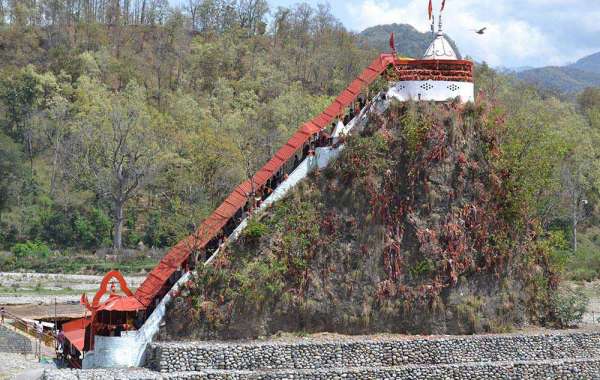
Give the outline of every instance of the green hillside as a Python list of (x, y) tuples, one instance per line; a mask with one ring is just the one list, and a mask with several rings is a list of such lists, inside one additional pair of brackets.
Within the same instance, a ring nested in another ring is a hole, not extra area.
[(589, 71), (584, 71), (576, 68), (570, 67), (547, 67), (528, 70), (515, 74), (519, 79), (537, 86), (543, 89), (564, 93), (578, 93), (589, 87), (600, 86), (600, 73), (596, 73)]
[[(233, 11), (226, 2), (202, 2), (197, 12), (174, 9), (166, 2), (126, 2), (128, 7), (117, 9), (104, 0), (92, 9), (67, 0), (3, 1), (0, 31), (0, 267), (4, 270), (104, 270), (112, 261), (96, 265), (92, 254), (114, 254), (135, 271), (149, 268), (149, 261), (192, 231), (240, 183), (271, 158), (301, 124), (323, 110), (387, 45), (390, 30), (396, 30), (400, 53), (419, 57), (431, 38), (405, 25), (372, 28), (360, 36), (345, 29), (326, 8), (312, 8), (305, 5), (270, 10), (266, 1), (243, 2)], [(526, 197), (534, 224), (539, 227), (539, 241), (560, 248), (562, 263), (581, 278), (592, 279), (600, 276), (597, 233), (587, 232), (600, 222), (597, 163), (600, 125), (600, 97), (592, 91), (583, 94), (578, 105), (551, 97), (480, 65), (476, 71), (476, 93), (499, 106), (495, 118), (504, 119), (507, 128), (498, 136), (508, 158), (516, 188), (527, 190), (510, 194), (515, 197)], [(576, 225), (580, 242), (576, 247), (572, 226)], [(574, 215), (572, 204), (579, 205)]]
[(575, 63), (570, 65), (561, 67), (553, 66), (524, 70), (515, 74), (519, 79), (537, 86), (540, 88), (560, 93), (574, 94), (579, 93), (588, 87), (600, 87), (600, 52), (581, 59)]

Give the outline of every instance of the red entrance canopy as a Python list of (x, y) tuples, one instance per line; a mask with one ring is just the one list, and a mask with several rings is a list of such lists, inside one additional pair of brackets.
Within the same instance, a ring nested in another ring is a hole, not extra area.
[(143, 310), (146, 308), (133, 296), (112, 296), (96, 310), (98, 311), (118, 311), (125, 312)]
[(63, 332), (73, 331), (75, 330), (84, 329), (90, 324), (90, 320), (87, 318), (80, 318), (64, 323), (62, 327)]
[(66, 332), (63, 333), (65, 337), (71, 344), (73, 346), (78, 350), (83, 353), (85, 341), (85, 329), (80, 329), (78, 330), (74, 330)]
[(75, 347), (81, 352), (83, 352), (85, 344), (85, 335), (86, 327), (90, 324), (90, 320), (86, 318), (82, 318), (73, 320), (66, 323), (62, 326), (64, 337)]

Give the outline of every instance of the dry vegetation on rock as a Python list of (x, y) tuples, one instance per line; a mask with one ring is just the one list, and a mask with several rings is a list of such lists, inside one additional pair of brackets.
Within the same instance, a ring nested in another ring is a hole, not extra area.
[(246, 338), (286, 331), (361, 333), (386, 332), (443, 333), (464, 333), (507, 330), (526, 321), (545, 323), (549, 317), (548, 292), (556, 287), (558, 279), (548, 260), (548, 251), (537, 239), (539, 230), (527, 207), (510, 194), (516, 190), (509, 171), (501, 165), (498, 135), (504, 127), (502, 116), (488, 104), (403, 104), (395, 103), (382, 114), (372, 113), (360, 135), (351, 137), (342, 155), (331, 168), (315, 174), (282, 202), (252, 222), (241, 240), (227, 249), (213, 265), (199, 271), (170, 311), (168, 326), (164, 334), (173, 337)]

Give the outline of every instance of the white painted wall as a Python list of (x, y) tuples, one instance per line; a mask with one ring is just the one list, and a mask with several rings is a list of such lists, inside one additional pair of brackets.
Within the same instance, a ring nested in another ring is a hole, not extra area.
[(462, 103), (474, 101), (474, 84), (469, 82), (439, 81), (429, 81), (400, 81), (391, 85), (387, 93), (388, 97), (395, 98), (400, 101), (420, 101), (445, 101), (459, 97)]

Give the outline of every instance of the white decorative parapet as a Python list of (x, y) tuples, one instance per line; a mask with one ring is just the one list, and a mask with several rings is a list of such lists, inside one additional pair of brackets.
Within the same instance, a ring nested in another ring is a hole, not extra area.
[(387, 93), (388, 97), (395, 98), (400, 101), (445, 101), (459, 97), (461, 102), (470, 102), (474, 101), (474, 84), (470, 82), (440, 81), (400, 81), (393, 84), (389, 89)]

